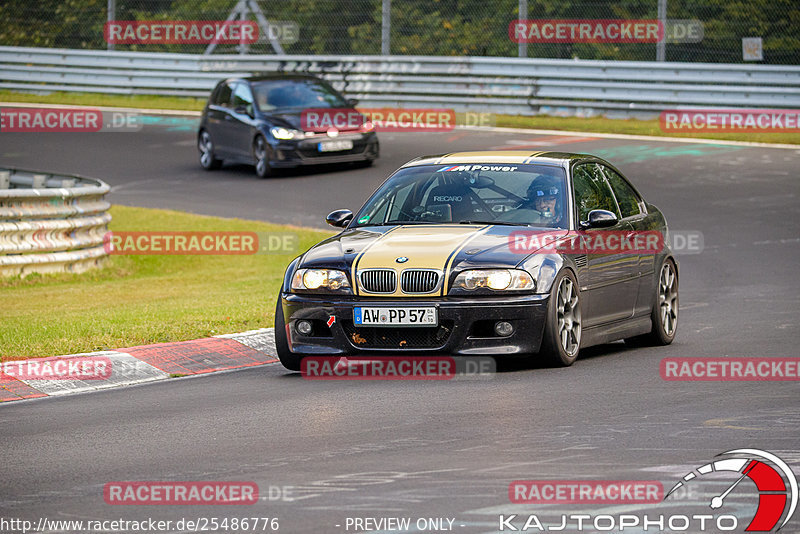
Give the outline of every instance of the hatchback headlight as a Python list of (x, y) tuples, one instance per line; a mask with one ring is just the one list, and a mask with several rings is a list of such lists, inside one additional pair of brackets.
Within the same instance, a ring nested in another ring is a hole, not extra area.
[(520, 269), (482, 269), (478, 270), (470, 270), (464, 271), (457, 276), (451, 289), (473, 290), (485, 288), (497, 291), (512, 290), (533, 290), (535, 286), (534, 280), (528, 272)]
[(293, 129), (289, 129), (282, 127), (272, 127), (269, 132), (277, 139), (283, 140), (287, 140), (299, 138), (304, 138), (306, 134), (302, 131)]
[(347, 293), (351, 292), (351, 287), (346, 274), (342, 270), (328, 269), (298, 269), (295, 273), (292, 280), (291, 287), (294, 290), (318, 290), (334, 292), (343, 292)]

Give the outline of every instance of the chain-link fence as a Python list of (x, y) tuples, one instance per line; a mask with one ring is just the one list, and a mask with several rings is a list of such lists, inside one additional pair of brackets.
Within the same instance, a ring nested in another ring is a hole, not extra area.
[[(613, 60), (796, 64), (800, 61), (800, 2), (794, 0), (569, 0), (105, 0), (4, 0), (0, 5), (0, 45), (200, 53), (372, 54), (602, 59)], [(167, 39), (124, 39), (125, 27), (114, 44), (109, 44), (108, 20), (121, 21), (204, 21), (249, 20), (259, 28), (257, 40), (240, 44), (221, 43), (213, 47), (187, 39), (171, 42)], [(658, 25), (658, 39), (644, 25), (641, 37), (629, 23)]]

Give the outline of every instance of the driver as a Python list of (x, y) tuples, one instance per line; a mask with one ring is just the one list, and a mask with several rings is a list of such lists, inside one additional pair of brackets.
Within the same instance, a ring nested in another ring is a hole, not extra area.
[(557, 226), (562, 222), (563, 210), (563, 204), (561, 192), (562, 186), (561, 180), (552, 176), (540, 176), (532, 181), (527, 191), (527, 198), (526, 207), (531, 207), (537, 211), (540, 219), (539, 223), (548, 226)]

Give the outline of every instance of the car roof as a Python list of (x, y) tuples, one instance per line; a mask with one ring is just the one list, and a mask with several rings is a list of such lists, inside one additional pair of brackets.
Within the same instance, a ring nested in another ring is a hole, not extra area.
[(577, 159), (596, 158), (591, 155), (563, 152), (510, 150), (508, 151), (481, 151), (461, 152), (423, 156), (407, 162), (403, 167), (408, 167), (433, 164), (501, 163), (532, 164), (536, 163), (562, 165), (571, 160)]
[(323, 81), (318, 77), (307, 74), (286, 73), (274, 72), (269, 72), (267, 73), (259, 73), (248, 77), (236, 78), (238, 79), (252, 82), (278, 80), (297, 80), (299, 81), (304, 80)]

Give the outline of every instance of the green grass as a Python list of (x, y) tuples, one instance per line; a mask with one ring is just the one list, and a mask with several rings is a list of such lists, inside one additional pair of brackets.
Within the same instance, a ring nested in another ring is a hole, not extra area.
[[(169, 256), (163, 255), (111, 256), (106, 268), (81, 274), (34, 275), (0, 279), (0, 359), (6, 360), (105, 350), (152, 343), (179, 341), (272, 326), (275, 302), (285, 267), (296, 254), (223, 255)], [(114, 206), (111, 210), (113, 219), (109, 226), (114, 231), (166, 230), (171, 231), (223, 231), (292, 232), (298, 235), (300, 252), (331, 234), (326, 232), (243, 220), (201, 216), (174, 211)]]
[(716, 133), (662, 132), (657, 119), (651, 120), (562, 117), (538, 116), (530, 117), (499, 115), (496, 118), (496, 126), (502, 127), (555, 130), (655, 136), (697, 138), (720, 140), (758, 142), (765, 143), (800, 144), (800, 133), (761, 132), (757, 133)]
[(41, 95), (0, 90), (0, 101), (6, 102), (55, 104), (91, 106), (120, 107), (148, 109), (202, 111), (207, 99), (203, 98), (158, 96), (148, 95), (119, 95), (96, 93), (53, 92)]
[[(592, 118), (537, 116), (533, 117), (527, 116), (495, 115), (496, 126), (505, 127), (619, 134), (698, 138), (721, 140), (792, 144), (800, 145), (800, 133), (702, 133), (701, 134), (662, 132), (658, 120), (608, 119), (600, 117)], [(206, 99), (183, 97), (172, 97), (145, 95), (111, 95), (87, 93), (55, 92), (44, 95), (38, 95), (8, 91), (0, 91), (0, 101), (9, 102), (72, 104), (76, 105), (143, 108), (148, 109), (179, 110), (202, 111)]]

